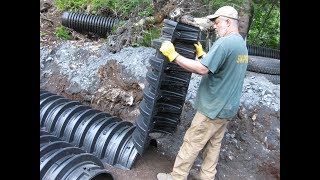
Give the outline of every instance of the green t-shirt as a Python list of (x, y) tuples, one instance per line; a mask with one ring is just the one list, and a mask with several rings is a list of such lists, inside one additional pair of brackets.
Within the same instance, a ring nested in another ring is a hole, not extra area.
[(248, 63), (248, 51), (245, 43), (243, 39), (239, 34), (232, 33), (215, 41), (207, 54), (200, 62), (209, 69), (209, 73), (203, 76), (198, 89), (195, 104), (196, 109), (211, 119), (218, 118), (223, 118), (230, 119), (236, 115), (240, 104), (240, 98), (241, 96), (243, 83)]

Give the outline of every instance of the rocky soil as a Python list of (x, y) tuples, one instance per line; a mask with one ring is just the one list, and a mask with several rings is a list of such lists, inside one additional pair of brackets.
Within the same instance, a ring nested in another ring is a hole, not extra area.
[[(143, 97), (142, 92), (146, 84), (145, 75), (150, 66), (148, 61), (150, 57), (155, 55), (156, 49), (149, 47), (123, 47), (118, 53), (111, 52), (108, 48), (109, 44), (106, 39), (93, 40), (75, 32), (79, 38), (67, 41), (60, 40), (54, 36), (54, 29), (60, 22), (60, 13), (52, 6), (40, 14), (40, 88), (44, 89), (90, 106), (97, 109), (119, 117), (123, 120), (134, 123), (139, 113), (138, 107)], [(229, 125), (222, 144), (216, 179), (231, 180), (242, 179), (259, 180), (263, 179), (270, 180), (280, 179), (280, 84), (274, 84), (267, 80), (264, 76), (248, 71), (244, 83), (240, 109), (237, 115)], [(193, 107), (193, 102), (201, 76), (193, 74), (189, 86), (188, 92), (181, 116), (181, 121), (176, 130), (173, 134), (152, 133), (152, 137), (157, 143), (151, 146), (143, 156), (139, 156), (131, 170), (124, 170), (112, 167), (106, 167), (116, 179), (151, 179), (156, 179), (157, 172), (170, 172), (175, 157), (182, 143), (183, 135), (189, 126), (196, 111)], [(200, 154), (191, 171), (189, 179), (194, 179), (202, 161)], [(41, 1), (44, 7), (46, 2), (50, 5), (50, 1)]]

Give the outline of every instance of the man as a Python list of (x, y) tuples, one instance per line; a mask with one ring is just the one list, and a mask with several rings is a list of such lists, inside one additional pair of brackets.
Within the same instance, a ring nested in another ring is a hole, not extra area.
[(188, 130), (186, 132), (180, 149), (176, 157), (173, 169), (170, 174), (160, 173), (157, 176), (158, 180), (167, 180), (171, 179), (178, 180), (186, 180), (190, 170), (199, 153), (203, 148), (203, 162), (199, 174), (199, 178), (204, 180), (214, 180), (217, 171), (216, 168), (219, 157), (221, 142), (224, 136), (228, 122), (235, 116), (239, 108), (242, 89), (244, 79), (248, 62), (248, 52), (245, 42), (239, 33), (238, 29), (239, 23), (238, 13), (232, 6), (223, 6), (217, 10), (214, 14), (206, 17), (212, 22), (218, 38), (214, 43), (207, 54), (204, 52), (200, 43), (195, 44), (196, 49), (196, 53), (200, 61), (197, 61), (184, 57), (175, 51), (174, 45), (168, 41), (164, 41), (159, 49), (168, 59), (171, 62), (175, 61), (178, 65), (191, 72), (203, 75), (197, 93), (195, 104), (197, 111)]

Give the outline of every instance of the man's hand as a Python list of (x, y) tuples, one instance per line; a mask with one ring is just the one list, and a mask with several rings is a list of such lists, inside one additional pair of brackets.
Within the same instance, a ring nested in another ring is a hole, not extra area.
[(176, 52), (175, 49), (174, 45), (169, 41), (164, 41), (161, 45), (160, 49), (159, 49), (162, 53), (163, 55), (167, 57), (170, 62), (171, 62), (180, 54)]
[(202, 46), (200, 42), (196, 43), (198, 44), (194, 44), (194, 45), (196, 49), (196, 53), (198, 57), (199, 58), (200, 58), (204, 55), (206, 54), (203, 50)]

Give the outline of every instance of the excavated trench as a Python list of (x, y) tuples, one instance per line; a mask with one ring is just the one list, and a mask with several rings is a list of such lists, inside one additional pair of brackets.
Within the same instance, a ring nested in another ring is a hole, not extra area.
[[(105, 166), (106, 164), (124, 169), (130, 169), (134, 163), (138, 154), (142, 155), (150, 143), (150, 138), (149, 133), (155, 132), (168, 133), (173, 133), (178, 124), (189, 85), (191, 74), (174, 63), (169, 64), (164, 56), (157, 49), (156, 56), (149, 59), (152, 68), (146, 74), (147, 84), (144, 90), (143, 99), (140, 105), (140, 113), (134, 125), (131, 122), (123, 121), (119, 118), (84, 105), (79, 102), (71, 100), (48, 91), (40, 89), (40, 126), (43, 132), (45, 131), (63, 141), (68, 142), (73, 148), (77, 147), (76, 151), (90, 153), (101, 161), (94, 163), (102, 168), (101, 163)], [(160, 39), (153, 40), (152, 44), (154, 48), (159, 49), (162, 41), (167, 40), (171, 41), (176, 46), (177, 52), (191, 59), (195, 59), (196, 56), (193, 44), (199, 40), (199, 28), (169, 20), (165, 20), (164, 25)], [(46, 164), (47, 168), (43, 169), (41, 178), (51, 170), (55, 168), (53, 164)]]

